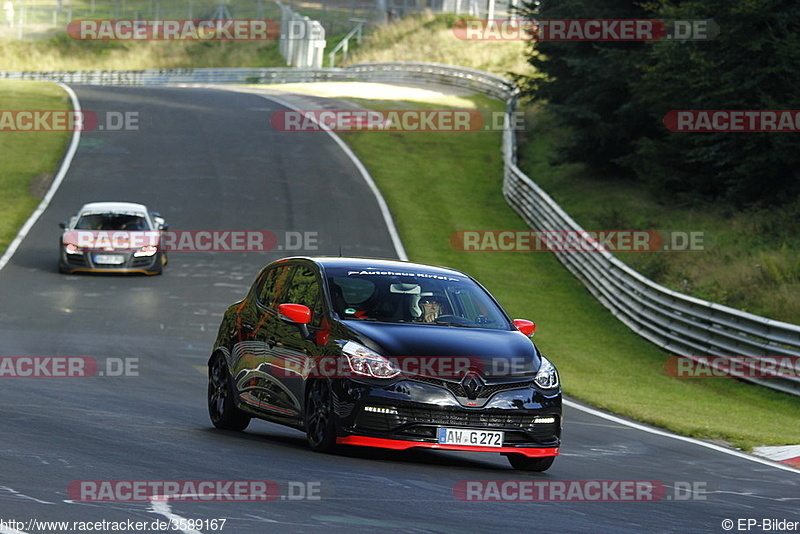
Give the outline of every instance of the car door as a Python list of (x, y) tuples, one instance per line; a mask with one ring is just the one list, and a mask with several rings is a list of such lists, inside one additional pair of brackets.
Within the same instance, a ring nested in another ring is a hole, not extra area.
[(312, 312), (310, 322), (305, 329), (292, 322), (279, 320), (276, 327), (276, 342), (273, 348), (276, 362), (280, 360), (282, 367), (283, 383), (290, 392), (297, 403), (294, 407), (301, 416), (304, 404), (305, 382), (309, 376), (317, 376), (316, 357), (324, 352), (328, 341), (324, 333), (327, 326), (327, 315), (320, 275), (315, 264), (308, 262), (293, 265), (290, 281), (279, 297), (280, 303), (300, 304), (308, 307)]
[(284, 289), (291, 275), (291, 266), (287, 263), (273, 266), (261, 276), (241, 308), (237, 317), (237, 334), (235, 343), (231, 349), (233, 374), (241, 401), (267, 416), (281, 419), (287, 417), (296, 417), (296, 410), (286, 411), (285, 406), (294, 404), (273, 371), (275, 356), (273, 349), (276, 336), (275, 329), (279, 323), (276, 309), (279, 296)]

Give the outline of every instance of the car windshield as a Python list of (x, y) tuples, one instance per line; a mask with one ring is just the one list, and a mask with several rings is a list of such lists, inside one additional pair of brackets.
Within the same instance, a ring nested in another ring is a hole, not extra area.
[(91, 214), (82, 214), (76, 224), (75, 229), (79, 230), (134, 231), (145, 231), (150, 229), (146, 219), (142, 215), (118, 213), (93, 213)]
[(331, 300), (334, 310), (341, 319), (398, 323), (412, 323), (507, 330), (511, 327), (504, 313), (484, 290), (472, 280), (464, 276), (411, 270), (407, 272), (375, 269), (363, 269), (329, 268), (327, 274)]

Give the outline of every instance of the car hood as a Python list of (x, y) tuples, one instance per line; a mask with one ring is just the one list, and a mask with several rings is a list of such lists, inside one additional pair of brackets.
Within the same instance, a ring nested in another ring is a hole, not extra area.
[(469, 362), (471, 367), (484, 376), (498, 377), (527, 376), (534, 375), (538, 370), (541, 362), (539, 352), (531, 341), (523, 334), (517, 331), (511, 331), (416, 324), (372, 323), (359, 321), (343, 321), (351, 330), (373, 342), (384, 356), (406, 358), (451, 358), (457, 368), (463, 368), (465, 360)]

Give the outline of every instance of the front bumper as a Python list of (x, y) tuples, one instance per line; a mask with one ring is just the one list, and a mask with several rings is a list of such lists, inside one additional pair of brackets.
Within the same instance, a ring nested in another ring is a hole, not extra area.
[[(145, 256), (135, 257), (133, 251), (117, 251), (109, 252), (87, 251), (77, 254), (68, 254), (62, 249), (59, 261), (59, 268), (61, 272), (68, 273), (83, 272), (106, 273), (128, 273), (159, 274), (162, 269), (162, 252), (160, 251), (151, 256)], [(102, 258), (103, 256), (114, 257), (113, 262), (108, 262), (109, 258)]]
[[(488, 391), (480, 407), (465, 406), (465, 398), (458, 396), (457, 383), (445, 381), (403, 379), (388, 385), (346, 379), (333, 382), (334, 410), (337, 416), (338, 443), (402, 450), (415, 447), (438, 449), (523, 454), (531, 457), (556, 456), (560, 445), (562, 421), (561, 392), (546, 392), (527, 382), (514, 382), (503, 384), (487, 384)], [(437, 439), (439, 428), (448, 428), (504, 431), (502, 447), (441, 444)]]
[(424, 448), (454, 451), (481, 452), (489, 452), (507, 454), (522, 454), (528, 457), (546, 457), (557, 456), (559, 452), (559, 447), (485, 447), (461, 445), (446, 445), (430, 442), (366, 437), (362, 436), (337, 437), (337, 444), (363, 446), (389, 449), (394, 450), (406, 450), (412, 448)]

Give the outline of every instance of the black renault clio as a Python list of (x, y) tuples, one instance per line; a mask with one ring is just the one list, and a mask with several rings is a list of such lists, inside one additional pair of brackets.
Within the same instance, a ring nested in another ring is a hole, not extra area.
[(529, 339), (535, 327), (531, 321), (510, 319), (490, 294), (476, 280), (456, 270), (397, 261), (358, 258), (297, 257), (278, 260), (263, 268), (245, 298), (227, 308), (209, 362), (208, 408), (212, 422), (218, 428), (244, 430), (253, 416), (305, 431), (311, 449), (327, 452), (339, 445), (357, 445), (399, 450), (420, 447), (447, 450), (495, 452), (506, 455), (514, 468), (542, 472), (551, 466), (560, 446), (562, 403), (558, 372)]

